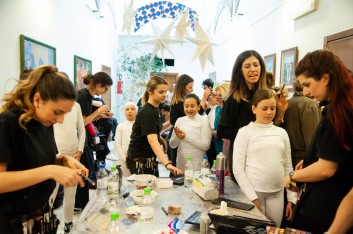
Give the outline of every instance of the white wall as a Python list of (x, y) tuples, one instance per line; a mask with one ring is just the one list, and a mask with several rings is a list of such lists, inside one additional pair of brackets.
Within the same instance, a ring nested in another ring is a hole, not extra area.
[[(277, 58), (276, 67), (276, 84), (279, 85), (280, 75), (280, 63), (282, 50), (298, 46), (299, 54), (299, 60), (308, 52), (318, 49), (322, 49), (324, 37), (333, 34), (353, 28), (353, 0), (319, 0), (319, 5), (317, 10), (296, 20), (292, 20), (291, 15), (292, 11), (291, 4), (293, 0), (269, 0), (265, 1), (255, 0), (241, 1), (241, 3), (249, 4), (249, 7), (245, 7), (246, 13), (241, 17), (236, 17), (233, 23), (233, 34), (228, 31), (219, 32), (221, 28), (216, 33), (217, 38), (221, 37), (217, 34), (226, 34), (234, 36), (216, 49), (217, 75), (221, 73), (221, 77), (231, 77), (232, 66), (238, 54), (245, 50), (254, 49), (264, 56), (275, 53)], [(224, 28), (230, 24), (228, 19), (223, 18)], [(347, 53), (352, 53), (352, 51), (347, 51)], [(227, 60), (221, 64), (222, 60)]]
[[(20, 45), (19, 38), (21, 34), (52, 46), (56, 48), (56, 64), (59, 70), (66, 72), (70, 77), (73, 82), (74, 75), (74, 54), (92, 61), (92, 73), (100, 71), (102, 64), (111, 67), (112, 71), (112, 77), (115, 83), (112, 88), (114, 94), (116, 89), (116, 59), (117, 37), (111, 13), (106, 5), (102, 5), (102, 13), (105, 17), (99, 21), (94, 14), (92, 14), (85, 5), (89, 1), (79, 0), (10, 0), (12, 1), (0, 0), (0, 50), (2, 55), (0, 58), (1, 69), (0, 70), (0, 98), (6, 92), (12, 89), (15, 81), (10, 79), (17, 79), (20, 73)], [(112, 106), (114, 111), (115, 101), (115, 95), (112, 96)]]

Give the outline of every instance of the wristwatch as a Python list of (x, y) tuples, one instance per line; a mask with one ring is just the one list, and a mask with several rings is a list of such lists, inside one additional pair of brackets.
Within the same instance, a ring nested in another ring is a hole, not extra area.
[(292, 178), (292, 177), (294, 173), (294, 171), (290, 171), (289, 174), (290, 183), (293, 182), (294, 182)]

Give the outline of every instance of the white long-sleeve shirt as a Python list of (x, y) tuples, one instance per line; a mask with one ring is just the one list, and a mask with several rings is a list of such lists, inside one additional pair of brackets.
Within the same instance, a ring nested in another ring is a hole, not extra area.
[(61, 154), (66, 155), (72, 156), (78, 151), (83, 152), (85, 142), (86, 134), (80, 105), (76, 101), (72, 109), (72, 110), (65, 115), (63, 123), (58, 123), (54, 124), (54, 134), (56, 143), (58, 150)]
[(127, 120), (122, 123), (118, 125), (116, 130), (115, 137), (115, 142), (114, 146), (116, 151), (118, 154), (118, 159), (120, 159), (124, 161), (126, 161), (126, 153), (127, 153), (130, 141), (130, 137), (132, 132), (132, 127), (135, 121), (129, 121)]
[(184, 171), (187, 157), (191, 156), (193, 160), (192, 161), (195, 171), (201, 170), (201, 162), (203, 157), (206, 153), (210, 146), (211, 140), (211, 129), (210, 124), (208, 118), (197, 114), (192, 118), (185, 116), (177, 119), (175, 126), (178, 126), (186, 134), (184, 139), (180, 139), (176, 136), (174, 130), (169, 143), (172, 149), (178, 147), (177, 154), (177, 167), (183, 171)]
[[(241, 189), (250, 200), (252, 201), (258, 198), (255, 191), (268, 193), (275, 192), (282, 190), (283, 188), (282, 182), (284, 177), (292, 171), (291, 152), (289, 138), (285, 130), (272, 124), (260, 124), (252, 122), (250, 124), (240, 129), (234, 142), (233, 153), (233, 171), (237, 181)], [(295, 194), (290, 192), (287, 197), (292, 202)]]
[(215, 113), (217, 112), (215, 112), (217, 105), (213, 105), (211, 108), (210, 112), (208, 113), (207, 117), (209, 120), (211, 129), (212, 129), (216, 128), (214, 127), (215, 117)]

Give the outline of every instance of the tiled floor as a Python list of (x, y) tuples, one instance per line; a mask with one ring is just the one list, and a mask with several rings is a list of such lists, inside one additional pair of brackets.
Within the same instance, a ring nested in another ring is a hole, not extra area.
[[(106, 163), (106, 168), (109, 169), (111, 168), (117, 160), (117, 156), (115, 155), (114, 146), (114, 142), (112, 141), (107, 143), (110, 149), (111, 152), (108, 156), (107, 154)], [(60, 225), (58, 229), (57, 234), (64, 234), (63, 223), (64, 223), (63, 218), (63, 205), (55, 210), (55, 212), (60, 220)], [(160, 177), (167, 177), (169, 176), (169, 172), (163, 165), (159, 164), (159, 171)], [(80, 214), (79, 212), (78, 214), (74, 214), (73, 222), (74, 222), (79, 218)], [(96, 190), (90, 190), (90, 197), (94, 192)]]

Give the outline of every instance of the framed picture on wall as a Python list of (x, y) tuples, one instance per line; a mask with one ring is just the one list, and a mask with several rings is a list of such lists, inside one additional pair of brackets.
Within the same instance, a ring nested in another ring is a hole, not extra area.
[(292, 91), (293, 85), (294, 76), (294, 72), (298, 62), (298, 47), (294, 47), (289, 49), (283, 50), (281, 52), (281, 71), (280, 82), (281, 84), (285, 84), (288, 90), (288, 91)]
[(76, 87), (77, 91), (78, 90), (83, 88), (87, 86), (83, 83), (83, 77), (87, 75), (92, 73), (92, 61), (78, 56), (76, 55), (74, 55), (74, 83)]
[(266, 71), (271, 72), (274, 74), (274, 78), (276, 74), (276, 55), (275, 53), (273, 54), (269, 54), (271, 55), (264, 56), (264, 60), (266, 67)]
[(20, 35), (20, 56), (21, 72), (26, 69), (34, 69), (39, 66), (46, 64), (56, 65), (56, 49), (53, 47), (46, 44), (30, 38), (23, 35)]

